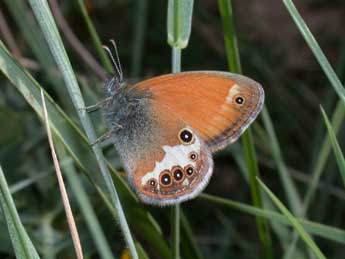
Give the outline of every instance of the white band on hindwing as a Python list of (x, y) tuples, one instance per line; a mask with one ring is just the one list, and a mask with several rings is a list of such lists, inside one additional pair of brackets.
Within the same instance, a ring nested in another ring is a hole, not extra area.
[[(159, 162), (156, 161), (153, 171), (149, 172), (142, 177), (141, 182), (142, 185), (145, 185), (149, 179), (156, 179), (158, 183), (159, 183), (159, 176), (162, 171), (167, 170), (171, 171), (174, 166), (179, 166), (183, 168), (188, 165), (192, 165), (196, 169), (196, 162), (191, 160), (188, 153), (195, 152), (200, 156), (200, 149), (201, 145), (200, 141), (196, 135), (195, 140), (193, 144), (187, 145), (180, 144), (175, 146), (163, 146), (162, 148), (165, 152), (164, 158)], [(158, 190), (159, 188), (159, 184), (158, 185)]]

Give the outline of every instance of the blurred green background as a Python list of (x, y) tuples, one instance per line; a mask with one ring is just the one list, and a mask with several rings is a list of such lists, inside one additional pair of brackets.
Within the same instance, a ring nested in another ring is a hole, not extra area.
[[(341, 232), (345, 226), (345, 192), (337, 164), (332, 151), (321, 152), (327, 133), (320, 109), (320, 104), (331, 118), (339, 99), (310, 49), (281, 1), (274, 0), (260, 1), (246, 1), (234, 0), (233, 8), (243, 73), (261, 83), (266, 93), (266, 106), (273, 124), (284, 163), (302, 201), (311, 184), (314, 172), (320, 169), (321, 177), (316, 183), (318, 187), (305, 216), (308, 220), (334, 227)], [(41, 120), (5, 75), (0, 74), (0, 162), (24, 226), (42, 258), (74, 258), (74, 252), (54, 172), (45, 130)], [(171, 72), (171, 49), (167, 42), (167, 1), (84, 0), (86, 8), (103, 44), (108, 44), (108, 40), (114, 38), (117, 43), (125, 78), (133, 82)], [(181, 205), (187, 224), (183, 224), (181, 235), (181, 258), (262, 258), (262, 250), (253, 216), (236, 208), (209, 201), (205, 198), (198, 198)], [(66, 92), (60, 72), (56, 67), (27, 0), (2, 0), (0, 4), (0, 38), (13, 55), (31, 74), (65, 112), (79, 125), (78, 119)], [(105, 74), (82, 15), (77, 0), (52, 1), (50, 3), (70, 60), (87, 104), (91, 105), (102, 99), (102, 84)], [(191, 38), (188, 47), (182, 51), (182, 70), (228, 70), (225, 50), (223, 29), (217, 1), (200, 0), (194, 2)], [(342, 82), (345, 75), (345, 1), (308, 0), (295, 2), (296, 6)], [(242, 145), (238, 142), (225, 150), (216, 154), (214, 175), (204, 192), (243, 204), (252, 204), (250, 192), (243, 168), (244, 163)], [(252, 128), (261, 177), (279, 199), (289, 208), (283, 179), (279, 176), (271, 137), (267, 131), (267, 125), (259, 118)], [(125, 244), (122, 234), (92, 185), (82, 173), (79, 178), (90, 200), (111, 249), (115, 255), (125, 257)], [(73, 191), (73, 185), (66, 181), (86, 258), (100, 258)], [(293, 238), (291, 228), (278, 224), (272, 232), (274, 258), (283, 258)], [(142, 205), (140, 213), (150, 213), (162, 230), (161, 239), (168, 244), (170, 236), (170, 209)], [(332, 240), (315, 236), (314, 240), (328, 258), (344, 258), (345, 233), (339, 232), (339, 240)], [(164, 258), (150, 242), (151, 234), (145, 230), (145, 226), (134, 227), (136, 216), (132, 216), (129, 225), (135, 238), (146, 252), (149, 258)], [(13, 258), (14, 254), (4, 218), (0, 216), (0, 258)], [(111, 144), (106, 142), (104, 150), (108, 159), (124, 178), (122, 166)], [(99, 136), (106, 130), (100, 111), (91, 115)], [(338, 140), (341, 147), (345, 144), (343, 121), (344, 114), (340, 114), (335, 120), (339, 129)], [(296, 245), (294, 258), (312, 258), (300, 240)], [(129, 210), (137, 204), (123, 204)], [(86, 62), (90, 54), (91, 63)]]

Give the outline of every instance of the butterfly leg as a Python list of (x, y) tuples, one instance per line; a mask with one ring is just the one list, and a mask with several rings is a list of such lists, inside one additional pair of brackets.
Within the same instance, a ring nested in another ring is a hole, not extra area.
[(92, 143), (91, 142), (92, 147), (93, 145), (101, 143), (110, 138), (117, 130), (122, 129), (123, 129), (123, 126), (119, 124), (116, 124), (115, 127), (108, 131), (98, 138)]
[(108, 97), (100, 101), (93, 105), (85, 107), (86, 108), (82, 108), (80, 109), (84, 110), (89, 113), (92, 112), (96, 111), (103, 107), (105, 103), (106, 103), (111, 100), (112, 97)]

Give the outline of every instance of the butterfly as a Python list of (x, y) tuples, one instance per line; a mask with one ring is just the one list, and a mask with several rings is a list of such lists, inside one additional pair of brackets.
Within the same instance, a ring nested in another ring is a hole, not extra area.
[(146, 80), (133, 85), (125, 83), (115, 43), (112, 41), (116, 52), (117, 60), (115, 60), (109, 48), (104, 46), (112, 60), (117, 73), (106, 79), (104, 90), (106, 99), (101, 104), (109, 130), (100, 140), (111, 138), (124, 164), (128, 179), (141, 201), (145, 203), (162, 206), (176, 204), (196, 197), (207, 185), (212, 174), (214, 165), (212, 157), (213, 153), (226, 147), (238, 139), (241, 135), (255, 119), (263, 107), (264, 99), (264, 91), (260, 84), (249, 78), (241, 75), (216, 71), (197, 71), (163, 75)]

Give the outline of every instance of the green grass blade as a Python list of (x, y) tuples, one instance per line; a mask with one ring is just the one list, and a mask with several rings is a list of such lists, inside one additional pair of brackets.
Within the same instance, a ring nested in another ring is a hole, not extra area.
[(278, 171), (286, 193), (289, 205), (293, 212), (297, 215), (302, 215), (302, 206), (300, 198), (296, 187), (288, 171), (282, 155), (277, 137), (270, 117), (266, 107), (264, 107), (262, 111), (262, 118), (270, 141), (269, 142), (271, 146), (272, 155), (277, 165)]
[(183, 212), (181, 214), (181, 231), (183, 234), (181, 235), (181, 239), (182, 247), (184, 247), (185, 255), (186, 258), (200, 259), (204, 258), (195, 240), (191, 227), (187, 218)]
[(338, 166), (344, 185), (345, 185), (345, 160), (339, 144), (336, 138), (336, 136), (328, 118), (323, 108), (321, 106), (321, 111), (327, 128), (329, 136), (333, 149), (336, 159)]
[[(341, 105), (344, 105), (345, 97), (345, 91), (339, 79), (327, 59), (316, 40), (296, 8), (294, 4), (291, 0), (282, 0), (285, 6), (308, 45), (330, 82), (335, 91), (340, 99), (342, 103), (338, 103), (336, 111), (340, 113), (342, 109)], [(330, 144), (326, 137), (321, 149), (316, 164), (311, 183), (307, 191), (303, 204), (303, 214), (306, 214), (308, 208), (311, 201), (313, 197), (318, 183), (329, 154), (330, 150)], [(293, 239), (292, 246), (295, 244), (298, 237), (296, 234)], [(338, 119), (342, 120), (343, 118)]]
[(31, 19), (30, 15), (28, 15), (29, 9), (26, 1), (14, 0), (5, 0), (4, 2), (13, 17), (30, 49), (33, 53), (35, 57), (39, 62), (42, 70), (45, 74), (53, 86), (59, 96), (60, 101), (66, 106), (70, 104), (65, 101), (66, 90), (61, 88), (62, 81), (61, 77), (56, 75), (56, 69), (57, 69), (48, 47), (41, 32), (40, 32), (37, 24), (35, 20)]
[(148, 6), (148, 0), (136, 0), (135, 3), (136, 7), (136, 11), (134, 21), (134, 30), (132, 43), (131, 74), (131, 78), (137, 78), (140, 76), (142, 68), (143, 51), (145, 42), (145, 34), (147, 25), (148, 11), (147, 12)]
[(61, 168), (69, 184), (78, 204), (81, 211), (84, 217), (92, 238), (98, 251), (101, 258), (108, 259), (114, 259), (111, 249), (102, 230), (100, 223), (97, 218), (96, 214), (92, 207), (92, 205), (85, 191), (83, 186), (77, 176), (77, 172), (74, 166), (73, 161), (68, 155), (60, 142), (56, 142), (55, 147), (56, 145), (57, 152), (61, 161), (66, 161), (63, 165), (61, 162)]
[(218, 4), (220, 12), (222, 18), (224, 38), (226, 50), (227, 59), (229, 68), (232, 72), (241, 74), (242, 70), (238, 48), (238, 45), (236, 32), (233, 19), (233, 14), (232, 5), (231, 1), (227, 0), (218, 0)]
[(88, 14), (83, 0), (76, 0), (77, 2), (82, 15), (85, 22), (88, 30), (90, 34), (92, 42), (97, 53), (100, 59), (102, 64), (106, 69), (108, 73), (112, 73), (114, 72), (113, 67), (109, 59), (103, 50), (101, 41), (93, 24)]
[[(42, 0), (29, 0), (30, 4), (38, 21), (56, 62), (63, 76), (69, 94), (75, 107), (78, 112), (79, 118), (88, 138), (91, 142), (95, 142), (96, 136), (94, 129), (89, 116), (85, 110), (85, 104), (75, 76), (63, 45), (62, 41), (48, 5), (46, 1)], [(106, 186), (110, 196), (110, 199), (118, 214), (119, 223), (126, 242), (134, 259), (138, 258), (133, 238), (126, 219), (119, 197), (112, 179), (107, 168), (103, 154), (99, 144), (97, 144), (92, 147), (100, 168)]]
[(260, 179), (257, 179), (259, 183), (263, 189), (268, 195), (276, 205), (288, 219), (300, 235), (307, 245), (308, 245), (318, 258), (326, 258), (318, 247), (309, 235), (304, 229), (303, 227), (298, 221), (289, 211), (283, 204), (269, 189)]
[[(278, 224), (287, 225), (292, 226), (291, 222), (283, 215), (279, 213), (270, 210), (258, 208), (257, 207), (245, 204), (235, 201), (207, 194), (203, 194), (198, 197), (198, 199), (216, 204), (223, 207), (237, 210), (251, 215), (263, 217), (269, 220)], [(303, 219), (299, 218), (298, 220), (301, 225), (311, 234), (330, 240), (337, 242), (341, 244), (345, 244), (345, 231), (341, 229), (317, 223), (313, 222)]]
[[(50, 124), (54, 133), (61, 141), (78, 166), (92, 182), (109, 210), (115, 219), (117, 219), (117, 215), (103, 191), (105, 188), (97, 178), (101, 174), (95, 174), (99, 169), (98, 165), (90, 145), (83, 133), (79, 129), (75, 124), (47, 94), (45, 94), (46, 103), (49, 114)], [(155, 250), (161, 258), (171, 258), (171, 252), (167, 244), (157, 223), (147, 211), (139, 202), (134, 194), (121, 177), (114, 170), (108, 163), (114, 178), (116, 186), (126, 207), (126, 214), (132, 225), (138, 233), (146, 233), (151, 237), (146, 240)], [(40, 118), (43, 118), (42, 107), (40, 100), (40, 86), (30, 75), (27, 71), (23, 70), (8, 52), (0, 40), (0, 69), (2, 72), (25, 99), (29, 105), (33, 108)]]
[(11, 239), (15, 254), (17, 258), (25, 258), (29, 259), (34, 258), (32, 259), (40, 258), (38, 254), (22, 224), (20, 219), (9, 189), (3, 172), (0, 165), (0, 204), (8, 229)]
[(296, 8), (292, 0), (282, 0), (299, 30), (302, 35), (318, 61), (324, 72), (328, 78), (337, 94), (342, 101), (345, 102), (345, 90), (335, 72), (321, 49), (319, 45), (306, 24)]
[[(234, 73), (242, 74), (237, 41), (233, 17), (233, 13), (231, 3), (229, 0), (218, 0), (218, 3), (223, 25), (225, 44), (228, 61), (229, 70)], [(249, 128), (241, 137), (243, 145), (247, 167), (249, 172), (249, 180), (253, 203), (257, 207), (262, 207), (262, 201), (256, 178), (259, 174), (259, 170), (252, 138), (251, 129)], [(260, 240), (264, 248), (266, 258), (273, 258), (272, 242), (271, 240), (268, 222), (262, 218), (258, 217), (257, 216), (256, 221)]]

